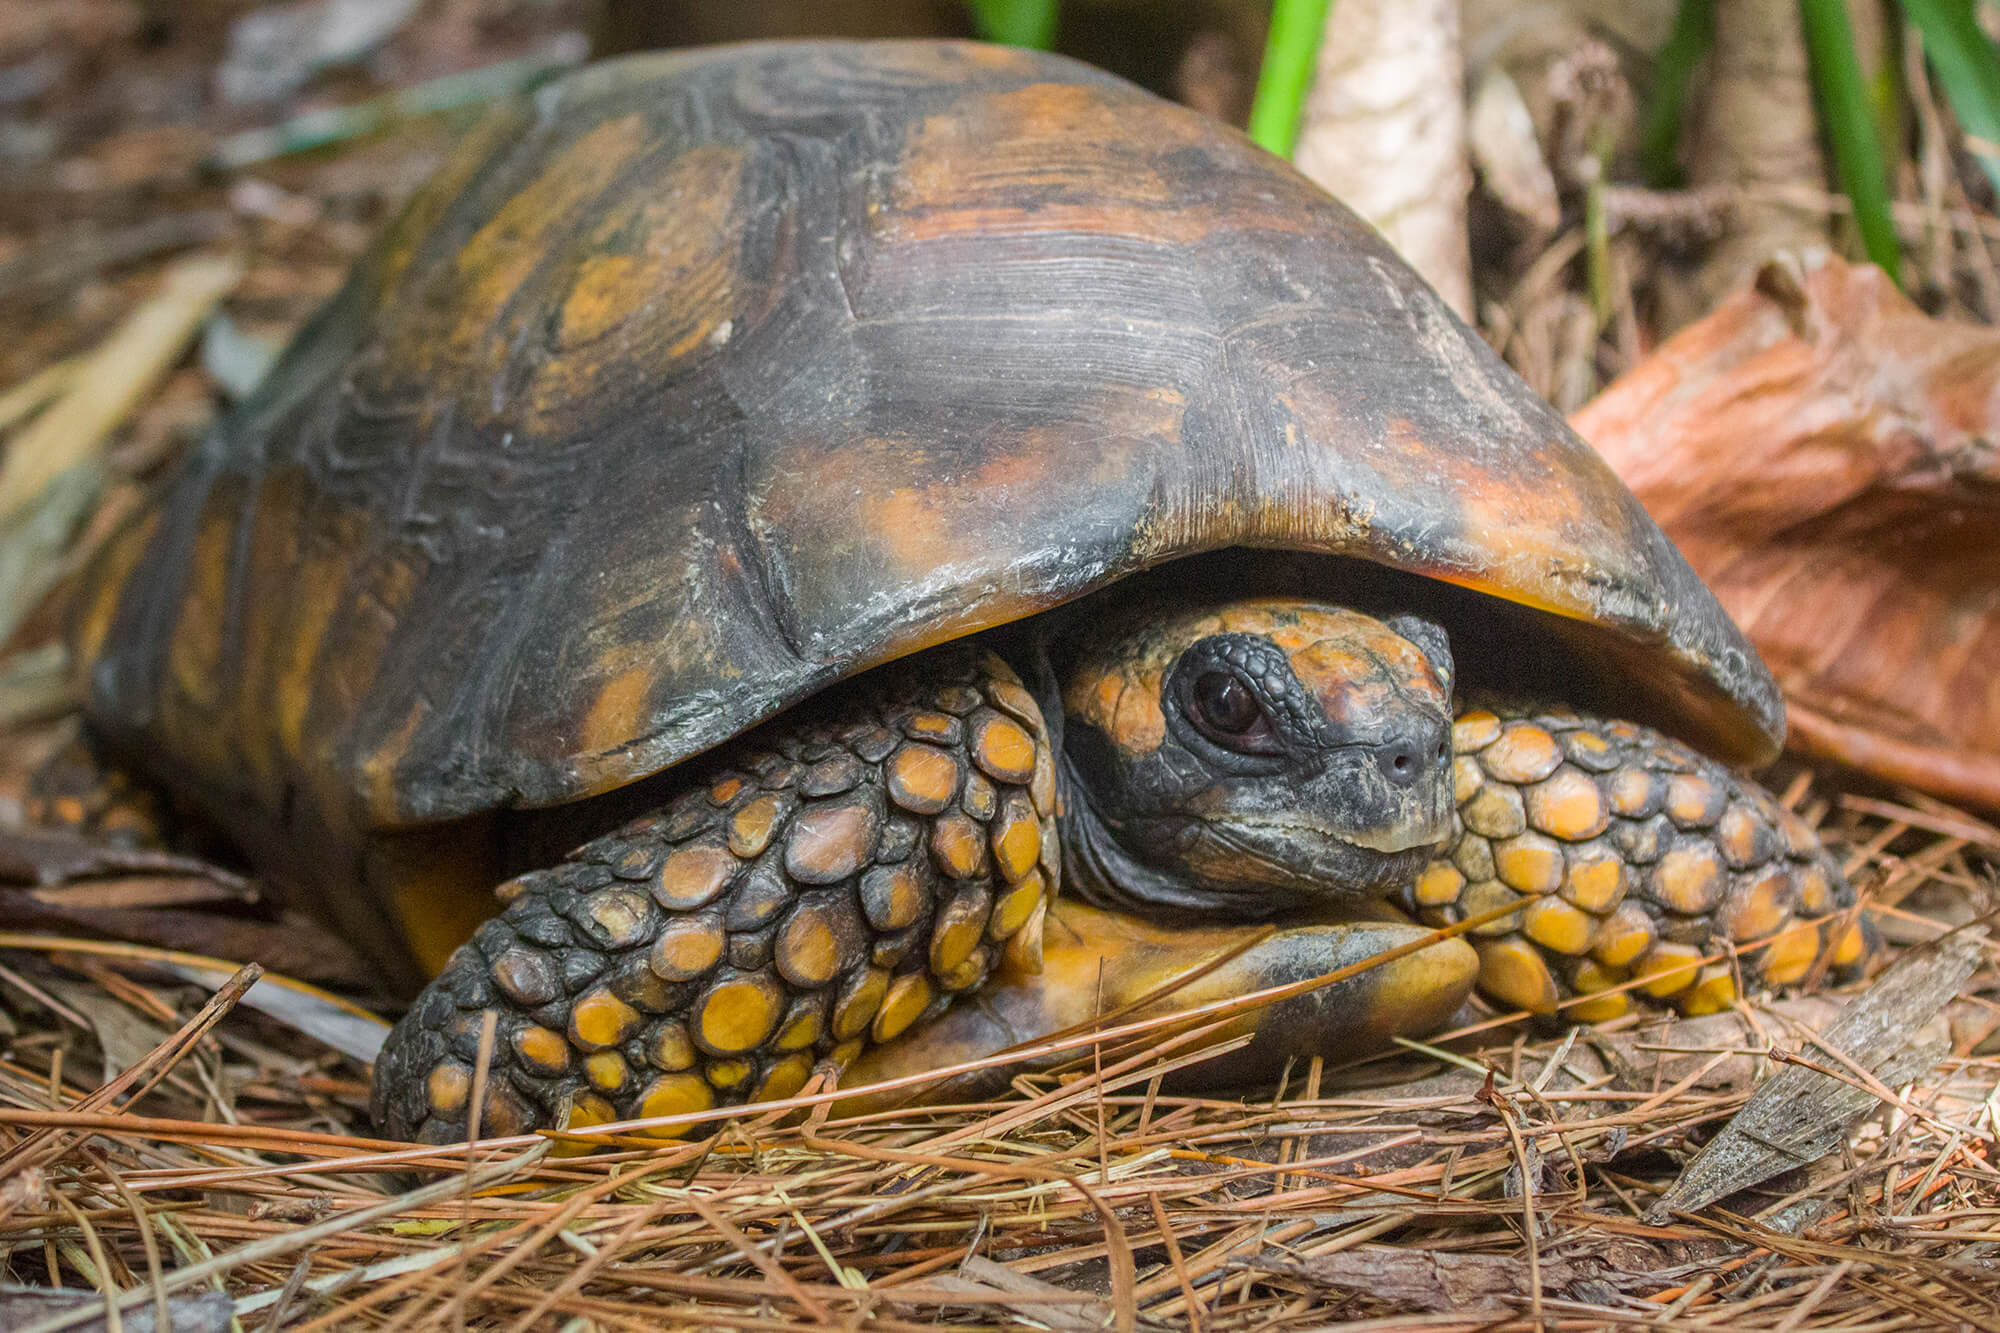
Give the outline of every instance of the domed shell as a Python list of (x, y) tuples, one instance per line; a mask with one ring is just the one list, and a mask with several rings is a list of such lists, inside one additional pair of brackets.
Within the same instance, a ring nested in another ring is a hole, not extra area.
[(1768, 758), (1783, 731), (1776, 688), (1715, 601), (1612, 473), (1350, 212), (1232, 130), (1070, 60), (973, 44), (766, 44), (629, 59), (582, 72), (489, 119), (294, 343), (262, 391), (222, 427), (102, 563), (76, 629), (97, 725), (223, 800), (317, 802), (364, 826), (392, 827), (585, 797), (656, 772), (867, 666), (1044, 610), (1169, 559), (1235, 546), (1353, 555), (1530, 606), (1571, 623), (1590, 671), (1626, 673), (1684, 736), (1735, 760)]

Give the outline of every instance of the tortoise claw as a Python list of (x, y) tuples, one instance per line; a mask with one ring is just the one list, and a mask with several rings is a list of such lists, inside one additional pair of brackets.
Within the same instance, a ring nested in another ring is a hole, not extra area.
[[(843, 1075), (843, 1084), (862, 1091), (839, 1107), (843, 1112), (985, 1095), (1025, 1068), (1047, 1068), (1075, 1057), (1074, 1048), (960, 1076), (921, 1089), (869, 1094), (864, 1085), (970, 1063), (1015, 1046), (1033, 1045), (1107, 1014), (1106, 1028), (1162, 1015), (1183, 1014), (1271, 987), (1310, 980), (1424, 940), (1435, 932), (1402, 920), (1353, 920), (1310, 924), (1176, 927), (1061, 899), (1049, 908), (1039, 975), (1003, 970), (982, 994), (949, 1010), (904, 1041), (866, 1051)], [(1318, 1057), (1339, 1062), (1376, 1050), (1396, 1035), (1421, 1035), (1445, 1024), (1468, 996), (1479, 968), (1476, 953), (1461, 940), (1449, 938), (1392, 959), (1337, 982), (1232, 1016), (1200, 1042), (1210, 1048), (1247, 1035), (1249, 1043), (1185, 1069), (1175, 1077), (1178, 1087), (1216, 1088), (1275, 1079), (1290, 1062)], [(1173, 1028), (1143, 1038), (1161, 1042)], [(1196, 1048), (1177, 1045), (1174, 1056)]]

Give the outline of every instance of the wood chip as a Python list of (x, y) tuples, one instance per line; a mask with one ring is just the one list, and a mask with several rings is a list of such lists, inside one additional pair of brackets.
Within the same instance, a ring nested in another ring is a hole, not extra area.
[[(1786, 1170), (1811, 1163), (1837, 1148), (1853, 1121), (1874, 1106), (1878, 1098), (1862, 1088), (1799, 1065), (1788, 1065), (1770, 1077), (1720, 1133), (1703, 1148), (1648, 1213), (1649, 1221), (1664, 1221), (1674, 1213), (1693, 1211)], [(1891, 1088), (1929, 1072), (1949, 1048), (1949, 1037), (1924, 1032), (1985, 957), (1985, 930), (1956, 931), (1906, 953), (1827, 1027), (1814, 1045), (1838, 1052)], [(1847, 1063), (1810, 1048), (1802, 1053), (1839, 1069)]]
[[(1519, 1307), (1530, 1282), (1530, 1268), (1525, 1260), (1502, 1255), (1432, 1251), (1388, 1246), (1367, 1246), (1305, 1258), (1260, 1256), (1231, 1266), (1280, 1274), (1316, 1287), (1364, 1294), (1375, 1301), (1425, 1312), (1511, 1312)], [(1583, 1274), (1572, 1264), (1544, 1259), (1539, 1266), (1544, 1291), (1559, 1292)]]

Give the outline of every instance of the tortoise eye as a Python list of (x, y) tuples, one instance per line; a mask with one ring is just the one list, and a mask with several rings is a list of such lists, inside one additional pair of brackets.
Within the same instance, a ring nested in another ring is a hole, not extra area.
[(1203, 674), (1196, 680), (1193, 692), (1197, 725), (1218, 741), (1247, 736), (1263, 721), (1263, 711), (1253, 693), (1233, 673), (1217, 671)]

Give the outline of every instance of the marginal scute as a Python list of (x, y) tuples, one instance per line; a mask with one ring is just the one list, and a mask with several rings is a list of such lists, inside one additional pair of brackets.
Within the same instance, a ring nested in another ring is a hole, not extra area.
[(934, 815), (946, 809), (957, 794), (961, 777), (959, 762), (951, 752), (928, 744), (909, 742), (896, 751), (889, 761), (887, 787), (891, 799), (902, 808), (921, 815)]
[(473, 1080), (473, 1069), (453, 1061), (436, 1065), (426, 1078), (426, 1098), (434, 1114), (447, 1117), (455, 1116), (465, 1109), (468, 1103)]
[(1459, 809), (1460, 816), (1467, 829), (1488, 838), (1508, 838), (1522, 833), (1527, 827), (1522, 796), (1510, 785), (1487, 784)]
[(695, 980), (706, 974), (722, 957), (726, 937), (720, 921), (711, 913), (681, 915), (667, 922), (661, 929), (648, 955), (649, 968), (657, 976), (667, 982), (682, 982)]
[(973, 760), (988, 776), (1001, 783), (1026, 784), (1033, 776), (1036, 748), (1032, 737), (1019, 724), (997, 712), (982, 710), (971, 718)]
[(1003, 799), (989, 831), (994, 863), (1009, 884), (1019, 883), (1035, 870), (1041, 851), (1040, 825), (1025, 791), (1013, 788)]
[(531, 1071), (544, 1076), (554, 1076), (562, 1073), (570, 1066), (571, 1048), (561, 1033), (539, 1025), (526, 1025), (516, 1030), (509, 1038), (517, 1057)]
[(1493, 858), (1499, 879), (1520, 893), (1535, 895), (1552, 893), (1561, 885), (1565, 866), (1562, 846), (1532, 831), (1497, 842), (1493, 845)]
[(779, 973), (794, 986), (816, 988), (830, 982), (862, 948), (866, 936), (849, 897), (837, 890), (804, 897), (780, 928), (775, 947), (775, 959)]
[(932, 856), (939, 869), (952, 879), (965, 880), (979, 875), (986, 866), (986, 851), (983, 831), (968, 817), (957, 812), (950, 812), (933, 821), (930, 842)]
[(906, 973), (896, 978), (891, 984), (873, 1021), (871, 1036), (877, 1043), (891, 1040), (909, 1028), (929, 1005), (934, 993), (930, 981), (922, 973)]
[(571, 1010), (569, 1034), (571, 1042), (588, 1050), (604, 1049), (618, 1045), (638, 1027), (642, 1015), (608, 990), (595, 990), (579, 998)]
[(832, 1011), (831, 1032), (836, 1039), (843, 1042), (859, 1037), (868, 1027), (881, 1007), (890, 985), (890, 973), (880, 966), (853, 969), (837, 991)]
[(1563, 757), (1555, 738), (1547, 731), (1530, 723), (1514, 722), (1506, 725), (1498, 739), (1478, 753), (1478, 761), (1487, 774), (1498, 781), (1513, 784), (1525, 784), (1540, 781), (1556, 770)]
[(787, 798), (771, 792), (735, 810), (729, 821), (727, 843), (729, 850), (739, 858), (749, 859), (760, 855), (773, 835), (781, 826), (787, 813)]
[(932, 933), (928, 962), (933, 973), (942, 977), (960, 967), (978, 945), (984, 933), (991, 910), (991, 895), (981, 886), (970, 884), (961, 887), (939, 912)]
[(1476, 946), (1480, 964), (1478, 983), (1481, 988), (1503, 1003), (1536, 1014), (1545, 1015), (1554, 1013), (1560, 1001), (1560, 994), (1554, 978), (1543, 958), (1533, 945), (1518, 937), (1480, 941)]
[(653, 886), (653, 895), (662, 906), (675, 910), (689, 910), (704, 906), (715, 899), (729, 883), (741, 863), (721, 844), (699, 842), (681, 847), (667, 857)]
[(1634, 901), (1626, 899), (1601, 924), (1592, 945), (1591, 956), (1603, 966), (1616, 968), (1627, 967), (1650, 947), (1656, 935), (1655, 925), (1650, 915)]
[(808, 804), (793, 820), (785, 851), (785, 870), (792, 878), (806, 884), (832, 884), (858, 873), (872, 857), (882, 817), (873, 800), (851, 799), (845, 801)]
[(1631, 964), (1631, 971), (1635, 977), (1644, 978), (1638, 989), (1657, 999), (1671, 998), (1694, 984), (1698, 977), (1702, 961), (1702, 952), (1693, 946), (1665, 941), (1658, 941)]
[(1490, 711), (1474, 710), (1462, 714), (1455, 720), (1452, 730), (1452, 745), (1455, 754), (1468, 756), (1492, 744), (1501, 734), (1501, 720)]
[(1697, 774), (1677, 773), (1668, 778), (1664, 810), (1679, 828), (1686, 830), (1706, 828), (1714, 824), (1721, 814), (1726, 800), (1726, 793), (1719, 785)]
[(1728, 875), (1721, 856), (1709, 841), (1702, 839), (1679, 844), (1661, 857), (1648, 876), (1649, 891), (1655, 901), (1673, 911), (1689, 916), (1710, 912), (1718, 905), (1728, 882)]
[(530, 1008), (553, 1001), (560, 992), (560, 984), (551, 959), (546, 954), (523, 948), (510, 949), (493, 962), (491, 972), (495, 984), (513, 1001), (524, 1008)]
[[(1471, 884), (1466, 888), (1460, 900), (1462, 910), (1466, 918), (1475, 918), (1502, 907), (1526, 902), (1520, 895), (1500, 881), (1484, 881)], [(1511, 933), (1519, 928), (1520, 916), (1518, 912), (1512, 915), (1504, 915), (1472, 930), (1475, 935), (1496, 936)]]
[(697, 1046), (713, 1055), (730, 1056), (754, 1050), (771, 1034), (779, 1017), (783, 992), (776, 979), (762, 972), (721, 977), (697, 999), (693, 1012), (692, 1035)]
[[(636, 1118), (647, 1119), (703, 1112), (712, 1109), (715, 1104), (714, 1092), (706, 1080), (694, 1073), (668, 1073), (653, 1079), (639, 1097)], [(689, 1133), (692, 1127), (687, 1125), (657, 1127), (643, 1132), (659, 1137), (680, 1138)]]
[(1457, 902), (1466, 883), (1465, 876), (1448, 861), (1433, 861), (1419, 876), (1414, 886), (1413, 895), (1416, 904), (1425, 907), (1441, 907)]
[(1551, 836), (1569, 841), (1581, 841), (1596, 837), (1608, 827), (1610, 815), (1596, 782), (1579, 770), (1565, 766), (1557, 770), (1545, 779), (1527, 788), (1524, 795), (1527, 818), (1531, 826)]
[(1581, 955), (1588, 950), (1598, 923), (1594, 918), (1558, 897), (1543, 897), (1531, 904), (1521, 917), (1521, 931), (1531, 940), (1557, 953), (1568, 955)]
[(1021, 929), (1044, 900), (1045, 883), (1038, 870), (1031, 873), (1005, 891), (994, 903), (987, 929), (987, 938), (996, 941), (1005, 940)]
[(1560, 891), (1564, 899), (1581, 909), (1596, 915), (1608, 913), (1622, 900), (1627, 890), (1627, 875), (1625, 863), (1612, 848), (1594, 842), (1574, 845), (1565, 849), (1566, 868), (1564, 882)]

